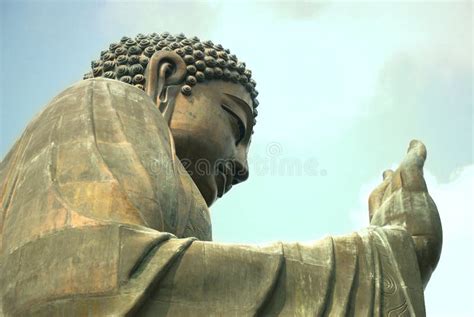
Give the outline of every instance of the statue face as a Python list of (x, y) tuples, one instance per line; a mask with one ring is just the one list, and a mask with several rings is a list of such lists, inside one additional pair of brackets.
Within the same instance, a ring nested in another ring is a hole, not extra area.
[(248, 176), (247, 154), (253, 125), (252, 102), (251, 96), (242, 85), (234, 83), (215, 80), (198, 84), (192, 88), (192, 94), (188, 97), (179, 93), (176, 97), (175, 108), (170, 124), (171, 131), (175, 142), (176, 153), (197, 186), (209, 206), (219, 197), (225, 194), (233, 185), (246, 180)]

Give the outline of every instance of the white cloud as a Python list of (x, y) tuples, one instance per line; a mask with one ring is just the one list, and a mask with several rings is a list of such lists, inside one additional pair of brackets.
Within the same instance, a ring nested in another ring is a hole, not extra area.
[(443, 248), (440, 261), (425, 292), (428, 316), (472, 316), (474, 312), (473, 291), (474, 276), (473, 272), (474, 258), (473, 233), (474, 225), (473, 221), (474, 203), (474, 165), (470, 165), (457, 172), (455, 177), (448, 183), (438, 184), (432, 175), (427, 175), (427, 182), (431, 187), (430, 192), (438, 207), (443, 227), (443, 233), (444, 237)]

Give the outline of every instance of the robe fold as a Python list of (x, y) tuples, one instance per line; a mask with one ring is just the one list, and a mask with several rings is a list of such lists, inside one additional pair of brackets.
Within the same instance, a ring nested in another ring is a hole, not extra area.
[(328, 237), (310, 244), (294, 244), (276, 243), (265, 246), (223, 244), (212, 242), (210, 215), (204, 200), (176, 156), (172, 136), (157, 107), (143, 91), (121, 82), (105, 79), (90, 79), (71, 86), (53, 99), (29, 125), (0, 165), (0, 315), (11, 316), (256, 316), (425, 316), (423, 290), (412, 238), (402, 227), (370, 227), (355, 233), (338, 237)]

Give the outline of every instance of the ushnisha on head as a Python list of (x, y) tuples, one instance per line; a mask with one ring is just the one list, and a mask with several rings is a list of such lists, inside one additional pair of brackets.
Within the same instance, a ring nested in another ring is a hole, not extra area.
[(193, 87), (199, 83), (214, 80), (222, 80), (241, 84), (249, 93), (252, 99), (254, 117), (256, 117), (258, 104), (257, 98), (256, 82), (252, 78), (252, 72), (246, 68), (245, 63), (239, 61), (236, 56), (219, 44), (215, 44), (210, 41), (202, 41), (197, 37), (188, 38), (182, 33), (175, 36), (165, 32), (160, 34), (152, 33), (148, 35), (139, 34), (134, 38), (123, 36), (119, 43), (110, 44), (109, 49), (101, 52), (100, 59), (91, 63), (92, 70), (84, 75), (84, 79), (99, 77), (114, 79), (133, 85), (139, 89), (144, 90), (146, 78), (145, 71), (150, 60), (154, 53), (160, 51), (171, 51), (182, 57), (186, 65), (186, 73), (184, 82), (181, 88), (181, 94), (187, 96), (192, 94)]

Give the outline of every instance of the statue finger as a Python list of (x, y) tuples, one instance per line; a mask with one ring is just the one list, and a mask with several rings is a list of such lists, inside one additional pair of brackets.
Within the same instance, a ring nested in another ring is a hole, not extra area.
[(387, 178), (392, 177), (393, 173), (394, 173), (393, 170), (389, 169), (388, 169), (384, 171), (383, 174), (383, 180), (386, 180)]
[(405, 157), (402, 163), (402, 165), (415, 165), (421, 169), (423, 168), (427, 155), (427, 151), (425, 146), (421, 141), (417, 140), (412, 140), (409, 145), (406, 156)]
[(400, 187), (407, 190), (415, 192), (418, 191), (427, 191), (426, 183), (423, 176), (423, 169), (424, 163), (426, 159), (427, 153), (426, 148), (422, 142), (415, 140), (411, 141), (405, 158), (400, 167)]
[(390, 170), (386, 170), (383, 174), (383, 182), (373, 190), (369, 197), (368, 205), (369, 209), (369, 219), (371, 220), (375, 211), (379, 208), (383, 201), (383, 198), (389, 184), (390, 184), (391, 176), (394, 172)]

